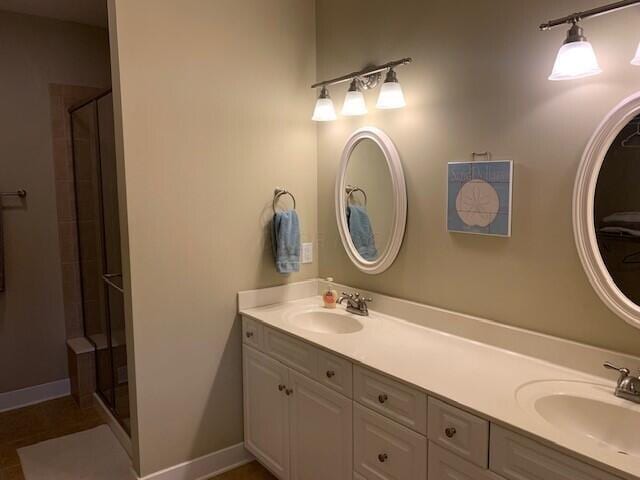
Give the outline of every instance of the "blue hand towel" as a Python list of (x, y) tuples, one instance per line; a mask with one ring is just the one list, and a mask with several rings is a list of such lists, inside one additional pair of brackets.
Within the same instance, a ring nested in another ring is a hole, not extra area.
[(294, 272), (298, 272), (300, 268), (300, 232), (298, 216), (296, 210), (289, 210), (276, 213), (273, 218), (272, 225), (272, 245), (277, 271), (284, 274)]
[(378, 255), (373, 231), (369, 217), (365, 208), (361, 206), (349, 205), (347, 208), (347, 219), (351, 237), (356, 249), (363, 258), (370, 261), (375, 260)]

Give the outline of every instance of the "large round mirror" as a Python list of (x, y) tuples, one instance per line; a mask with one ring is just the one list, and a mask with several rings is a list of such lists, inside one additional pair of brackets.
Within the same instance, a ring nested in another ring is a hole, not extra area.
[(579, 253), (586, 272), (593, 287), (609, 308), (629, 323), (640, 328), (640, 189), (638, 185), (640, 178), (640, 94), (631, 97), (616, 107), (602, 123), (592, 138), (585, 152), (576, 182), (574, 198), (574, 229)]
[(403, 240), (406, 221), (406, 190), (404, 176), (398, 153), (390, 138), (382, 131), (373, 127), (366, 127), (358, 130), (351, 135), (344, 149), (336, 182), (336, 217), (343, 244), (349, 257), (360, 270), (372, 274), (380, 273), (387, 269), (395, 260)]

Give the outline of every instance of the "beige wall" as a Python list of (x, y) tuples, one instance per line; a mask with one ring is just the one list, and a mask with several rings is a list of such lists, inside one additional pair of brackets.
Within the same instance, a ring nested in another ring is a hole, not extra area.
[[(2, 213), (4, 220), (7, 291), (0, 294), (0, 366), (0, 393), (61, 379), (67, 376), (61, 263), (58, 238), (49, 90), (50, 83), (106, 87), (110, 82), (108, 40), (106, 30), (81, 25), (0, 11), (0, 56), (3, 60), (0, 81), (2, 104), (0, 111), (0, 192), (25, 188), (28, 192), (26, 207), (11, 199), (5, 199)], [(72, 272), (66, 272), (65, 281), (77, 281)]]
[[(505, 323), (634, 354), (640, 354), (640, 333), (609, 312), (590, 287), (575, 251), (571, 221), (572, 188), (579, 160), (589, 138), (604, 115), (622, 99), (639, 89), (640, 69), (628, 65), (638, 41), (637, 12), (630, 10), (585, 22), (585, 32), (596, 48), (604, 73), (593, 79), (559, 83), (546, 80), (566, 29), (538, 32), (537, 25), (542, 21), (601, 4), (596, 0), (477, 0), (461, 2), (438, 0), (432, 2), (373, 0), (317, 0), (318, 77), (326, 79), (370, 64), (412, 55), (414, 64), (398, 69), (409, 107), (399, 111), (375, 111), (375, 93), (366, 94), (370, 114), (362, 119), (341, 119), (319, 127), (318, 164), (319, 206), (332, 205), (333, 186), (341, 149), (352, 130), (367, 123), (384, 129), (394, 141), (402, 157), (408, 186), (408, 224), (404, 245), (395, 264), (381, 276), (366, 276), (351, 265), (340, 244), (332, 208), (319, 208), (321, 274), (352, 285), (496, 320)], [(515, 160), (513, 238), (507, 239), (446, 233), (446, 162), (470, 159), (471, 152), (490, 150), (495, 158)], [(346, 87), (333, 87), (330, 92), (340, 107)]]
[(125, 268), (125, 286), (130, 285), (128, 333), (133, 340), (130, 361), (135, 374), (133, 434), (138, 472), (143, 475), (242, 442), (241, 344), (236, 291), (316, 277), (318, 264), (304, 265), (300, 273), (285, 278), (275, 272), (266, 227), (271, 215), (272, 190), (281, 184), (296, 194), (304, 242), (316, 239), (317, 164), (315, 127), (309, 119), (315, 95), (308, 85), (316, 78), (314, 7), (313, 0), (218, 0), (214, 2), (158, 0), (110, 1), (110, 30), (118, 47), (114, 54), (114, 83), (121, 158), (128, 220), (124, 249), (128, 247), (130, 262)]

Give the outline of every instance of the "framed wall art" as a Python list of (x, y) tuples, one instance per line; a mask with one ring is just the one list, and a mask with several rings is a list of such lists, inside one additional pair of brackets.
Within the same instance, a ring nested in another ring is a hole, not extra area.
[(511, 236), (512, 191), (513, 175), (513, 162), (509, 160), (489, 160), (484, 161), (452, 162), (448, 163), (448, 192), (447, 225), (449, 232), (478, 234), (507, 237)]

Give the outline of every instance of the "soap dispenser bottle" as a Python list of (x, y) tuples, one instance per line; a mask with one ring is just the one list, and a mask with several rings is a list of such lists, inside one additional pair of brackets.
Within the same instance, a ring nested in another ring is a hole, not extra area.
[(329, 276), (326, 280), (329, 282), (327, 290), (322, 296), (325, 308), (332, 309), (336, 309), (338, 295), (336, 290), (332, 287), (333, 278)]

